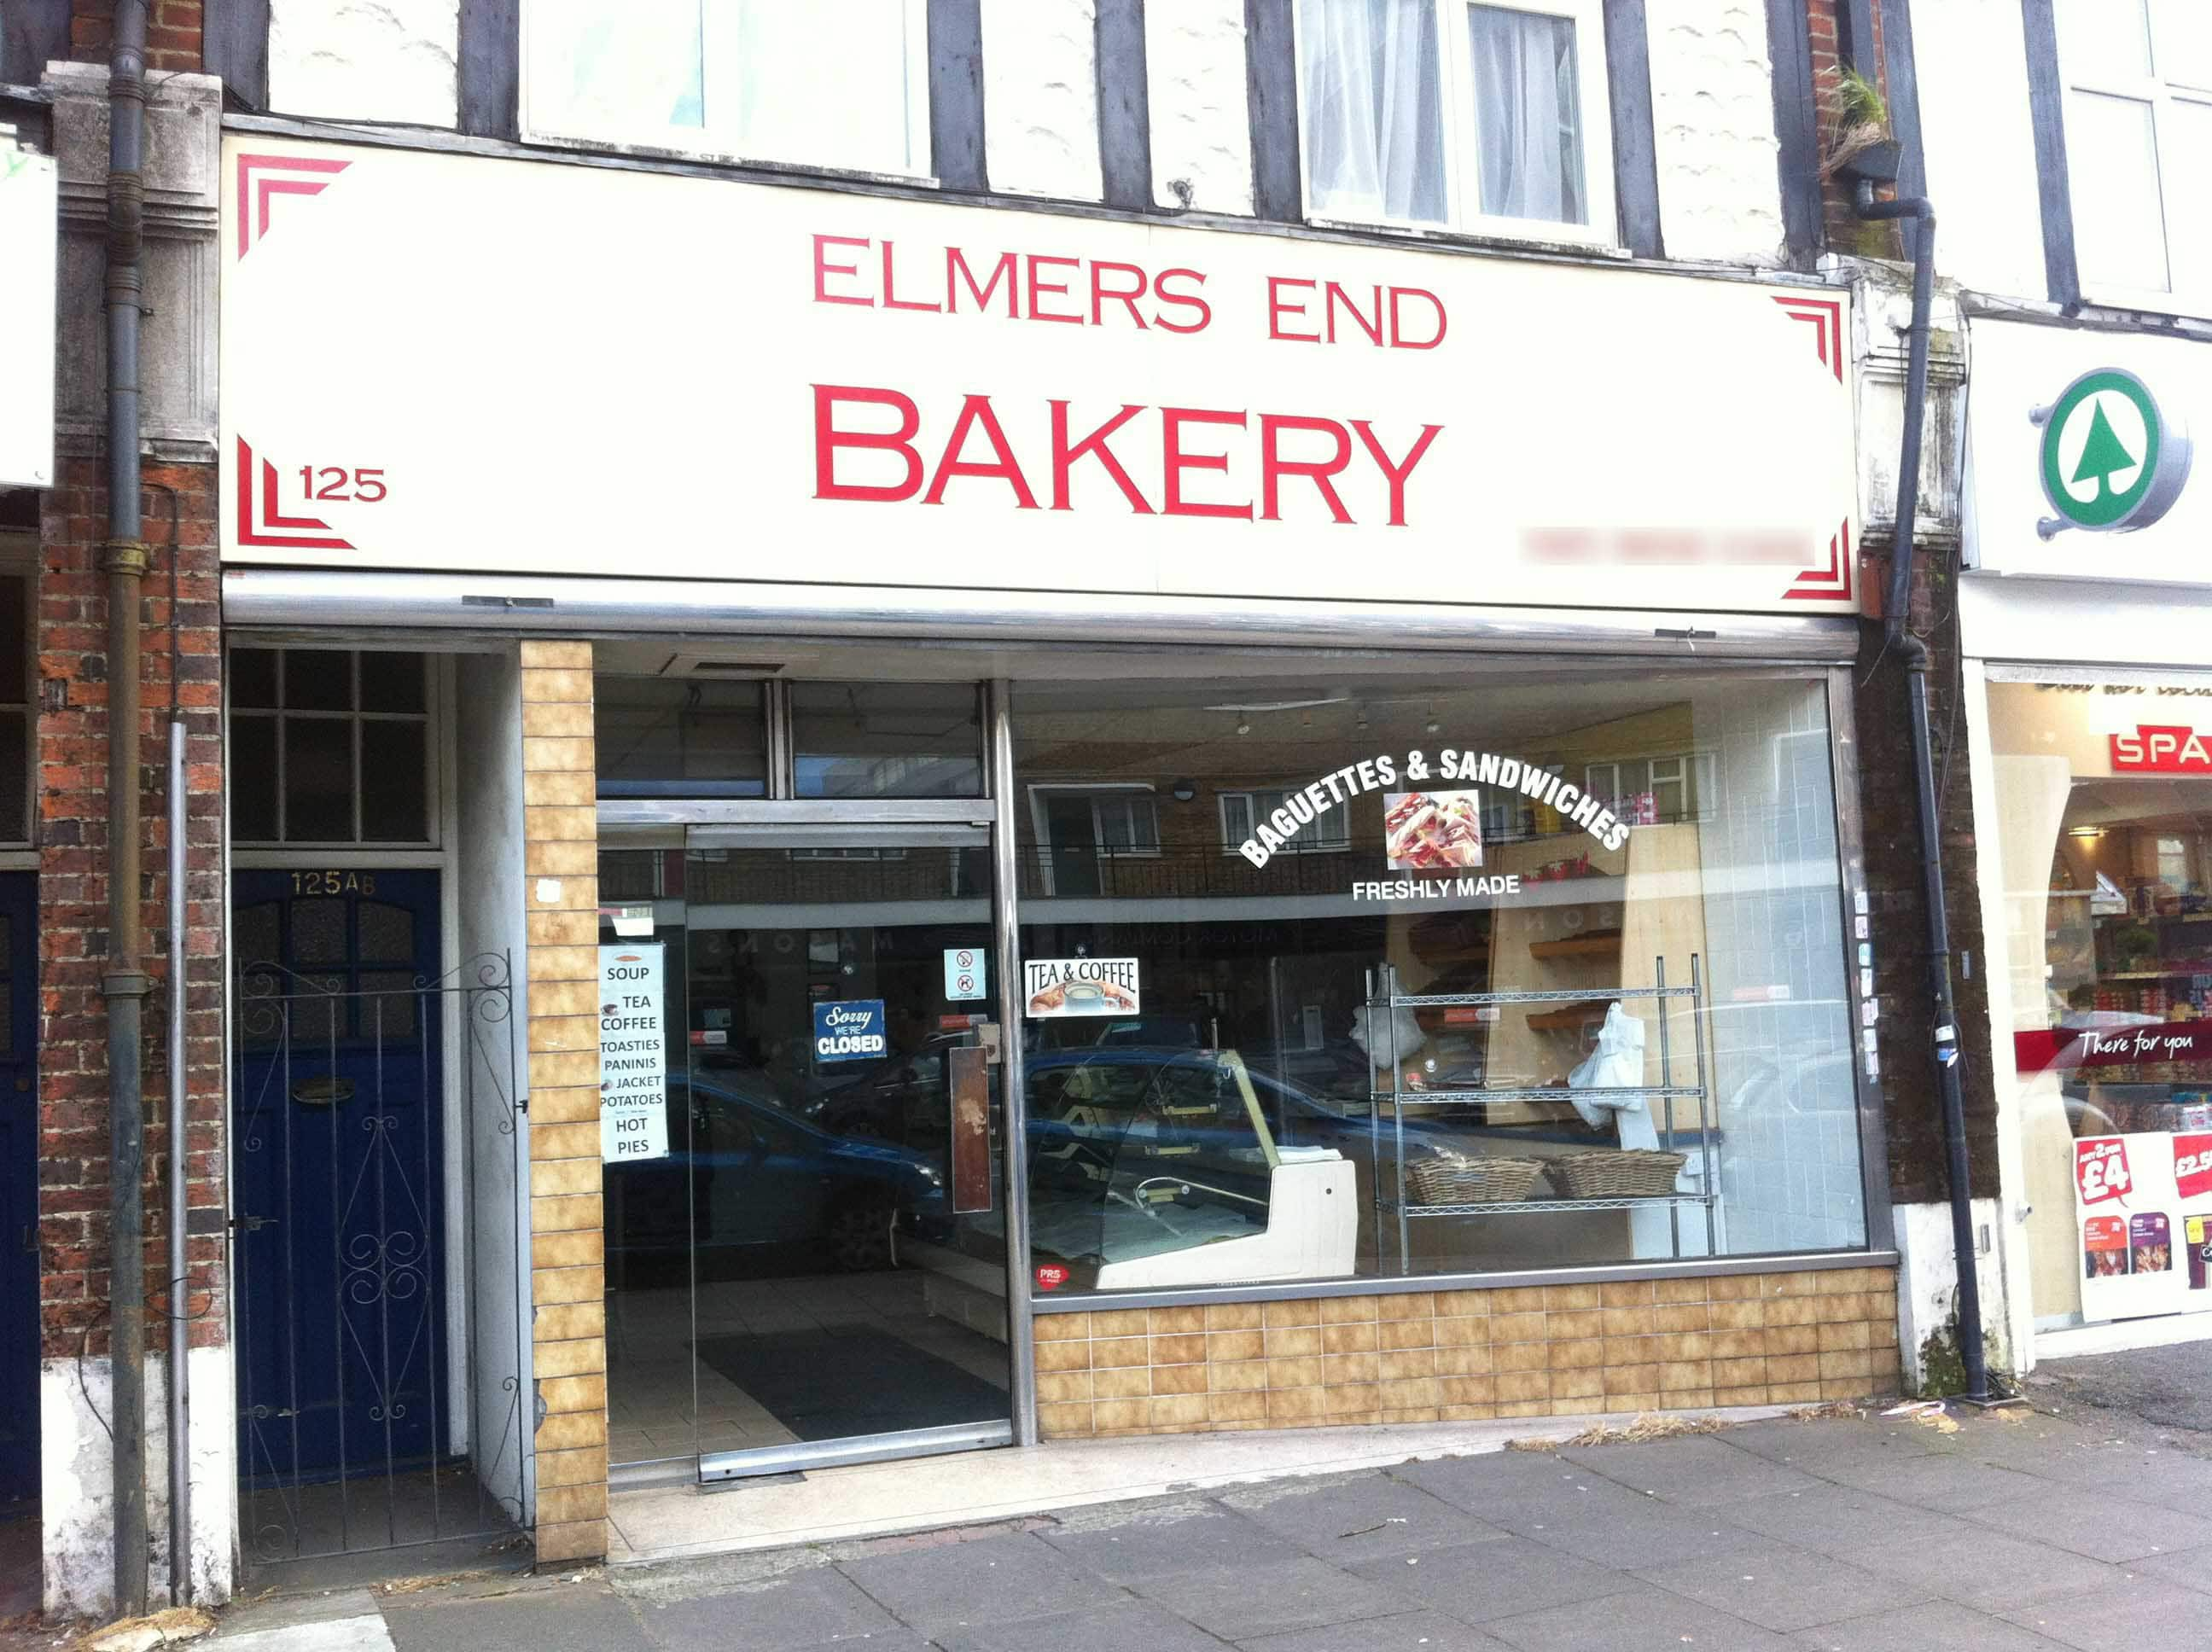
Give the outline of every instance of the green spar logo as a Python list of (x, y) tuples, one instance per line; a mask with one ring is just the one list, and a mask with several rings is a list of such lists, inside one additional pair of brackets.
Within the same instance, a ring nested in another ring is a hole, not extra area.
[(2183, 424), (2165, 416), (2141, 378), (2122, 369), (2103, 368), (2081, 374), (2068, 386), (2054, 404), (2032, 410), (2029, 420), (2042, 430), (2038, 466), (2043, 491), (2056, 515), (2039, 521), (2038, 534), (2046, 540), (2070, 527), (2090, 531), (2130, 531), (2152, 525), (2165, 515), (2179, 496), (2190, 471), (2193, 447)]

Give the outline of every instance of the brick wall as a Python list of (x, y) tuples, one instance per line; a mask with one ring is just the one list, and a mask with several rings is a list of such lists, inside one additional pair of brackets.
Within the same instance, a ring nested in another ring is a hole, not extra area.
[[(1925, 913), (1916, 780), (1911, 767), (1907, 679), (1893, 658), (1882, 660), (1882, 628), (1871, 623), (1863, 629), (1856, 709), (1867, 880), (1873, 914), (1887, 1133), (1893, 1197), (1899, 1203), (1932, 1202), (1948, 1197), (1944, 1138), (1933, 1067), (1931, 999), (1927, 986)], [(1917, 556), (1908, 625), (1930, 645), (1930, 722), (1954, 966), (1953, 974), (1973, 1193), (1993, 1197), (1997, 1192), (1996, 1108), (1989, 1040), (1988, 968), (1978, 886), (1980, 873), (1970, 787), (1965, 708), (1960, 704), (1955, 556), (1921, 550)], [(1871, 576), (1887, 581), (1887, 558), (1870, 562)]]
[[(45, 497), (35, 642), (42, 699), (36, 750), (40, 887), (40, 1229), (43, 1352), (48, 1359), (105, 1353), (109, 1257), (106, 1020), (100, 983), (107, 944), (106, 597), (97, 559), (106, 528), (104, 471), (92, 460), (70, 459)], [(165, 1348), (168, 1268), (162, 1205), (172, 1151), (166, 1128), (168, 968), (173, 956), (167, 930), (167, 723), (172, 683), (188, 718), (188, 955), (194, 959), (187, 1031), (190, 1270), (194, 1346), (223, 1342), (225, 1148), (223, 1140), (222, 799), (218, 610), (213, 466), (149, 466), (145, 532), (155, 552), (138, 616), (143, 629), (140, 742), (146, 968), (154, 982), (144, 1014), (149, 1346)], [(179, 552), (176, 647), (172, 653), (167, 500), (156, 486), (176, 489)]]
[[(151, 72), (198, 72), (203, 68), (203, 0), (149, 0), (146, 67)], [(71, 13), (71, 57), (79, 61), (106, 61), (111, 46), (114, 0), (73, 0)]]
[(525, 782), (534, 1377), (543, 1418), (538, 1425), (537, 1558), (542, 1564), (598, 1558), (606, 1553), (607, 1384), (599, 1084), (597, 831), (591, 644), (526, 642), (520, 647)]
[(1899, 1381), (1894, 1269), (1864, 1267), (1618, 1283), (1426, 1291), (1159, 1309), (1110, 1309), (1041, 1315), (1035, 1325), (1040, 1425), (1048, 1437), (1429, 1422), (1827, 1401), (1894, 1392)]

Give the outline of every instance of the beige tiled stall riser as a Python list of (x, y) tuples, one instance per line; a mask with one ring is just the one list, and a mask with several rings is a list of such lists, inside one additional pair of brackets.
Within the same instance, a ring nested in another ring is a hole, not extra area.
[(1312, 1425), (1492, 1419), (1554, 1414), (1820, 1402), (1894, 1391), (1899, 1377), (1893, 1270), (1869, 1267), (1594, 1285), (1427, 1291), (1166, 1309), (1100, 1310), (1040, 1315), (1036, 1329), (1040, 1421), (1048, 1438)]
[(544, 1564), (598, 1558), (606, 1553), (607, 1412), (603, 1212), (599, 1117), (597, 855), (590, 644), (528, 641), (521, 646), (532, 1185), (531, 1217), (535, 1388), (543, 1418), (538, 1426), (536, 1558)]

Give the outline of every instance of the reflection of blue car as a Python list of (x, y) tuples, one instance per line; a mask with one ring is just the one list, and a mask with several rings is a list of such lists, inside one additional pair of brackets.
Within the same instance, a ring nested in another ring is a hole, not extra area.
[(817, 1243), (830, 1264), (856, 1272), (890, 1266), (894, 1222), (940, 1214), (946, 1205), (940, 1170), (921, 1154), (887, 1144), (833, 1135), (784, 1108), (759, 1074), (726, 1070), (705, 1078), (674, 1072), (668, 1076), (669, 1156), (633, 1164), (610, 1164), (609, 1250), (647, 1254), (798, 1243)]

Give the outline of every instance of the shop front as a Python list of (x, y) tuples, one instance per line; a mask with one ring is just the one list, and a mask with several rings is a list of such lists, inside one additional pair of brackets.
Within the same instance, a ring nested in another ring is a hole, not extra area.
[(2212, 519), (2192, 469), (2189, 424), (2212, 406), (2212, 370), (2200, 345), (1977, 322), (1973, 428), (1976, 534), (1960, 604), (1977, 732), (1975, 803), (1982, 856), (1987, 932), (2004, 947), (1991, 971), (2009, 1251), (2006, 1263), (2015, 1345), (2045, 1356), (2212, 1334), (2205, 1267), (2212, 1251), (2212, 719), (2203, 629), (2212, 602), (2195, 562)]
[[(1846, 302), (1838, 293), (1339, 240), (989, 210), (881, 194), (235, 138), (228, 177), (256, 201), (226, 282), (226, 616), (234, 647), (431, 655), (445, 765), (423, 856), (444, 868), (447, 961), (511, 957), (526, 1089), (520, 1174), (498, 1169), (498, 1134), (452, 1122), (453, 1298), (499, 1295), (529, 1356), (539, 1406), (517, 1499), (545, 1534), (598, 1519), (608, 1479), (731, 1479), (1046, 1438), (1819, 1401), (1893, 1386), (1896, 1335), (1851, 720), (1855, 493)], [(371, 298), (401, 321), (375, 339), (302, 324)], [(464, 337), (487, 404), (451, 376)], [(392, 847), (355, 825), (349, 865)], [(447, 248), (434, 282), (403, 243)], [(591, 295), (649, 291), (614, 316)]]

